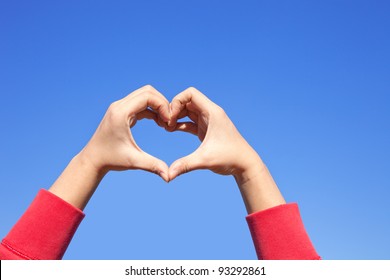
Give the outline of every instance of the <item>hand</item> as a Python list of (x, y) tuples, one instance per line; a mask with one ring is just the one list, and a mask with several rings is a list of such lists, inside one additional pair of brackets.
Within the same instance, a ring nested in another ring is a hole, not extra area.
[(81, 152), (83, 158), (88, 160), (96, 169), (102, 172), (106, 172), (110, 170), (117, 170), (140, 169), (155, 173), (162, 177), (165, 181), (169, 181), (168, 172), (168, 167), (165, 162), (150, 155), (143, 151), (136, 143), (131, 133), (130, 128), (134, 126), (137, 121), (145, 118), (155, 120), (158, 125), (164, 127), (170, 118), (169, 103), (164, 96), (151, 86), (145, 86), (128, 95), (124, 98), (111, 104), (99, 126), (90, 141)]
[[(191, 133), (197, 135), (202, 142), (198, 149), (191, 154), (175, 161), (169, 168), (169, 179), (172, 180), (183, 173), (198, 169), (209, 169), (216, 173), (224, 175), (234, 175), (244, 201), (248, 214), (252, 213), (286, 203), (271, 175), (259, 156), (246, 141), (237, 130), (222, 108), (211, 101), (204, 95), (194, 88), (189, 88), (178, 95), (173, 99), (170, 105), (171, 113), (171, 118), (168, 128), (169, 131), (182, 131)], [(188, 115), (192, 122), (181, 122), (177, 123), (177, 119), (183, 118)]]
[[(169, 179), (172, 180), (183, 173), (198, 169), (209, 169), (214, 172), (219, 174), (226, 175), (242, 176), (245, 171), (249, 170), (254, 166), (262, 163), (261, 159), (241, 135), (222, 108), (215, 104), (199, 91), (194, 88), (189, 88), (176, 96), (172, 101), (170, 105), (171, 113), (171, 120), (168, 129), (170, 131), (182, 131), (191, 133), (197, 135), (202, 142), (198, 149), (191, 154), (183, 158), (177, 160), (169, 167)], [(191, 122), (177, 122), (177, 120), (187, 116), (193, 121)]]

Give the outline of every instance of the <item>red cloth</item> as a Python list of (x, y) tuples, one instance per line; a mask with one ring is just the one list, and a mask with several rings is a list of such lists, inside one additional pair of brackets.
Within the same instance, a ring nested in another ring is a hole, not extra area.
[(49, 192), (45, 190), (40, 190), (37, 196), (27, 210), (3, 240), (0, 246), (0, 259), (61, 259), (63, 256), (72, 238), (84, 216), (82, 211)]
[(314, 248), (304, 227), (297, 204), (295, 202), (274, 207), (258, 212), (251, 214), (246, 217), (258, 257), (259, 259), (278, 260), (289, 260), (320, 259)]
[[(65, 252), (72, 238), (84, 216), (83, 212), (46, 190), (40, 190), (37, 196), (28, 209), (3, 240), (0, 246), (0, 259), (61, 259)], [(300, 215), (297, 204), (286, 204), (248, 215), (247, 220), (259, 259), (320, 259), (317, 254), (304, 228)]]

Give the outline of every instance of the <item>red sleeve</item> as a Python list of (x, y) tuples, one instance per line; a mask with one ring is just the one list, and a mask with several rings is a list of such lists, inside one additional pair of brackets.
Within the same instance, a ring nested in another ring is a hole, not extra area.
[(251, 214), (246, 217), (254, 243), (258, 258), (274, 260), (282, 259), (286, 260), (291, 259), (299, 260), (310, 259), (320, 259), (313, 246), (305, 229), (296, 203), (291, 203), (274, 207)]
[(2, 241), (0, 247), (0, 259), (42, 259), (46, 260), (53, 259), (61, 259), (63, 256), (73, 236), (84, 216), (82, 211), (49, 192), (45, 190), (40, 190), (37, 196), (27, 210)]

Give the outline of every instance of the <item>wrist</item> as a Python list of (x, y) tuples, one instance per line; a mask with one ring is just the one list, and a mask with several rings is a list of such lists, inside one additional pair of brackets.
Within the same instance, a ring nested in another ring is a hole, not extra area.
[(85, 148), (77, 154), (73, 159), (75, 161), (85, 169), (87, 169), (89, 173), (94, 174), (97, 176), (102, 178), (108, 173), (109, 169), (104, 166), (100, 164), (96, 161), (94, 156), (90, 153), (88, 149)]
[(85, 157), (83, 153), (80, 153), (73, 157), (73, 158), (59, 177), (50, 188), (49, 191), (67, 202), (80, 209), (83, 210), (102, 179), (106, 173), (98, 169)]
[(249, 167), (234, 175), (234, 177), (239, 187), (243, 186), (247, 183), (253, 180), (267, 170), (267, 168), (263, 162), (256, 162), (258, 163), (254, 163)]
[(237, 183), (245, 204), (248, 214), (264, 210), (278, 205), (285, 204), (285, 201), (280, 191), (272, 177), (268, 169), (262, 161), (261, 163), (254, 164), (246, 169), (241, 173), (235, 177)]
[(233, 175), (235, 179), (239, 186), (243, 185), (244, 184), (252, 179), (257, 176), (267, 168), (259, 156), (255, 151), (252, 155), (243, 157), (246, 159), (237, 170)]

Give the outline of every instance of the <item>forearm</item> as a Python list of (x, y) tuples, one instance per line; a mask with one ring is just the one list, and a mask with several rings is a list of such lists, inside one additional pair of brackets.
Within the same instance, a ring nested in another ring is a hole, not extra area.
[(259, 259), (318, 259), (320, 258), (316, 252), (305, 229), (299, 212), (298, 205), (294, 203), (287, 204), (278, 188), (269, 171), (258, 155), (254, 151), (253, 156), (248, 156), (247, 168), (243, 169), (244, 171), (235, 176), (248, 212), (247, 219), (256, 250)]
[(49, 191), (72, 205), (82, 210), (83, 210), (92, 196), (100, 182), (105, 175), (107, 171), (102, 171), (95, 168), (88, 159), (84, 155), (82, 151), (73, 158), (65, 169), (55, 182), (50, 188)]
[(252, 158), (250, 162), (244, 170), (234, 176), (238, 185), (244, 202), (248, 213), (249, 214), (253, 213), (286, 203), (280, 191), (266, 166), (256, 153)]

